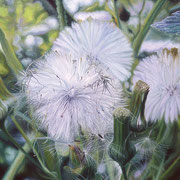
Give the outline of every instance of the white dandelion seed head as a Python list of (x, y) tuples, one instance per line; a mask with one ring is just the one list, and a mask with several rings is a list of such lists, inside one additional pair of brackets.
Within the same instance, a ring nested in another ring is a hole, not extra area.
[(79, 12), (74, 15), (75, 20), (81, 20), (83, 21), (88, 19), (89, 18), (95, 19), (98, 20), (107, 21), (111, 21), (112, 18), (110, 14), (106, 11), (96, 11), (94, 12)]
[(50, 54), (46, 55), (44, 59), (38, 61), (34, 67), (28, 72), (31, 72), (28, 78), (25, 78), (25, 89), (29, 102), (34, 108), (34, 113), (40, 125), (40, 127), (47, 131), (48, 135), (63, 142), (73, 142), (75, 138), (79, 135), (80, 128), (84, 131), (92, 132), (96, 134), (102, 134), (113, 129), (113, 122), (112, 113), (115, 108), (122, 105), (121, 94), (121, 86), (118, 80), (111, 75), (108, 70), (99, 67), (89, 63), (82, 58), (78, 59), (74, 59), (69, 55), (63, 55), (56, 52), (51, 52)]
[(139, 80), (146, 82), (150, 87), (149, 93), (147, 97), (145, 108), (145, 116), (147, 120), (152, 121), (161, 120), (163, 117), (166, 123), (171, 122), (177, 120), (180, 113), (180, 72), (179, 74), (180, 66), (180, 56), (177, 48), (172, 48), (171, 50), (165, 49), (159, 52), (157, 56), (155, 55), (147, 58), (140, 62), (136, 69), (134, 73), (134, 78), (133, 80), (134, 84)]
[(135, 142), (135, 146), (138, 153), (140, 153), (140, 155), (144, 158), (148, 160), (152, 155), (153, 154), (155, 154), (159, 147), (157, 143), (148, 137), (144, 137), (139, 139)]
[(59, 38), (55, 42), (53, 48), (55, 50), (66, 52), (72, 54), (76, 57), (80, 57), (85, 56), (87, 61), (93, 62), (97, 64), (100, 63), (110, 70), (116, 77), (122, 81), (126, 80), (132, 74), (130, 73), (132, 62), (133, 64), (133, 57), (132, 59), (133, 52), (127, 39), (121, 31), (113, 23), (100, 21), (91, 19), (91, 20), (84, 21), (80, 23), (74, 23), (71, 28), (67, 28), (59, 34)]

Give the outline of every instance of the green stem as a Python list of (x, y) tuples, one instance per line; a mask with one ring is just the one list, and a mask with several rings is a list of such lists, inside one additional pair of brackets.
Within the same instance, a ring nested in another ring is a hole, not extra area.
[(178, 169), (180, 165), (180, 154), (177, 158), (172, 164), (162, 175), (160, 179), (163, 180), (167, 179), (173, 174), (174, 170)]
[(3, 124), (1, 128), (7, 136), (10, 141), (20, 150), (23, 152), (21, 153), (24, 153), (31, 162), (38, 167), (41, 168), (37, 162), (22, 148), (14, 139), (9, 133), (6, 129), (4, 125)]
[(11, 118), (14, 123), (16, 127), (19, 131), (23, 137), (30, 146), (32, 146), (32, 143), (31, 142), (24, 131), (23, 130), (19, 124), (16, 120), (14, 116), (11, 116)]
[(11, 116), (12, 119), (17, 128), (28, 144), (32, 147), (33, 151), (35, 154), (42, 168), (40, 168), (44, 170), (44, 172), (45, 172), (51, 176), (51, 177), (55, 178), (57, 176), (55, 174), (51, 173), (48, 169), (47, 167), (46, 169), (46, 167), (42, 161), (40, 157), (38, 152), (37, 151), (32, 145), (31, 141), (30, 140), (25, 133), (19, 124), (13, 116)]
[(125, 168), (126, 167), (121, 167), (122, 169), (123, 175), (125, 180), (128, 180), (127, 174)]
[[(15, 159), (5, 175), (2, 180), (13, 180), (21, 165), (25, 158), (25, 154), (20, 150), (19, 150), (17, 155)], [(31, 149), (31, 148), (27, 142), (23, 147), (23, 149), (27, 154)]]
[(143, 24), (139, 33), (137, 37), (134, 42), (133, 46), (135, 54), (135, 58), (137, 56), (141, 47), (141, 45), (145, 37), (146, 36), (151, 25), (159, 13), (159, 12), (164, 4), (168, 1), (166, 0), (157, 0), (157, 1), (154, 6), (150, 13), (148, 15), (146, 19), (145, 20), (144, 24)]
[(60, 30), (61, 32), (63, 30), (66, 24), (65, 23), (64, 13), (64, 9), (62, 0), (56, 0), (56, 4), (58, 15)]
[(114, 5), (114, 9), (117, 22), (118, 27), (121, 29), (120, 18), (119, 20), (118, 10), (117, 9), (115, 0), (113, 1)]

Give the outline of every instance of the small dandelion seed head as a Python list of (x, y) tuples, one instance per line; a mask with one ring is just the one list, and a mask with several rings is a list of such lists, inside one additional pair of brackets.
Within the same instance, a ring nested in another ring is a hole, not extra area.
[(121, 31), (113, 23), (96, 20), (90, 19), (92, 20), (83, 21), (80, 23), (74, 23), (71, 28), (67, 28), (61, 32), (58, 38), (55, 42), (53, 48), (55, 50), (61, 51), (72, 54), (76, 57), (80, 57), (84, 56), (86, 60), (87, 60), (93, 64), (102, 64), (104, 67), (109, 69), (116, 77), (122, 81), (126, 80), (131, 75), (130, 71), (133, 60), (132, 56), (133, 52), (128, 41)]
[(140, 167), (145, 164), (151, 159), (152, 155), (156, 158), (156, 160), (160, 161), (164, 152), (165, 149), (163, 145), (161, 144), (159, 144), (154, 140), (148, 136), (146, 137), (142, 137), (138, 139), (134, 142), (136, 149), (137, 152), (135, 156), (132, 160), (132, 165), (133, 163), (135, 167), (136, 165), (136, 168)]
[(105, 132), (112, 131), (113, 121), (112, 114), (114, 109), (118, 106), (122, 106), (121, 91), (121, 86), (119, 82), (108, 70), (96, 65), (92, 65), (82, 58), (75, 59), (69, 55), (63, 55), (56, 52), (48, 53), (43, 60), (36, 63), (31, 70), (32, 74), (27, 80), (28, 81), (27, 86), (24, 87), (26, 92), (28, 101), (34, 109), (35, 118), (39, 123), (39, 128), (46, 130), (49, 136), (65, 142), (73, 142), (79, 134), (79, 130), (80, 128), (86, 131), (104, 135)]
[(154, 121), (159, 120), (164, 118), (166, 123), (171, 122), (177, 120), (180, 113), (180, 75), (179, 71), (180, 67), (180, 58), (179, 51), (176, 47), (171, 49), (164, 49), (159, 52), (158, 51), (158, 55), (153, 55), (147, 58), (140, 62), (136, 69), (134, 73), (134, 78), (133, 80), (134, 84), (139, 80), (146, 82), (150, 87), (145, 107), (145, 116), (148, 121)]

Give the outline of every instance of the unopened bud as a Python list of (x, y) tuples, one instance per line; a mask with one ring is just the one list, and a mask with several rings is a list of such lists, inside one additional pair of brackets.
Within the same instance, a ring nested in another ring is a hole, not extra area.
[(130, 128), (133, 132), (134, 131), (140, 132), (146, 130), (146, 122), (144, 114), (145, 108), (145, 104), (149, 90), (149, 86), (144, 82), (140, 80), (136, 83), (136, 84), (134, 88), (133, 94), (130, 101), (130, 105), (129, 108), (132, 114), (133, 114), (133, 118), (131, 122), (130, 123)]
[(114, 115), (114, 138), (109, 148), (109, 156), (114, 160), (119, 163), (120, 166), (124, 166), (135, 154), (135, 147), (130, 143), (129, 138), (130, 133), (129, 128), (129, 123), (132, 117), (130, 111), (126, 109), (122, 108), (119, 108), (115, 110)]

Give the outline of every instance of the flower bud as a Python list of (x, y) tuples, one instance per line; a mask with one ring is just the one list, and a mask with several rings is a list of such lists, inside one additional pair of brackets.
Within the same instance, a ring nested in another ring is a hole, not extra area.
[(132, 121), (130, 123), (130, 128), (133, 132), (134, 131), (140, 132), (146, 130), (146, 122), (144, 114), (145, 106), (146, 99), (149, 91), (149, 86), (144, 82), (140, 80), (136, 83), (136, 84), (134, 88), (133, 94), (130, 101), (130, 105), (129, 108), (131, 112), (133, 115)]
[(135, 147), (130, 143), (129, 138), (129, 132), (130, 134), (129, 127), (129, 123), (132, 117), (130, 111), (126, 109), (122, 108), (119, 108), (115, 110), (114, 115), (114, 138), (112, 143), (109, 148), (109, 156), (114, 160), (119, 163), (120, 166), (124, 166), (135, 154)]

